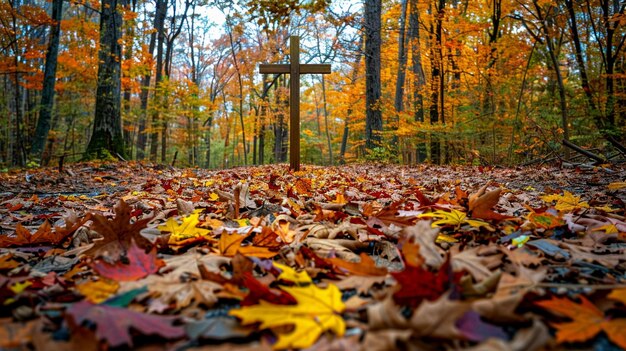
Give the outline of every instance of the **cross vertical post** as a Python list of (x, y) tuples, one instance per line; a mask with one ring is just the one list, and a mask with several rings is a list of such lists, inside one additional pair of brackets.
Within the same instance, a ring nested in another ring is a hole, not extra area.
[(290, 168), (295, 171), (299, 171), (300, 165), (300, 110), (299, 106), (300, 98), (300, 80), (299, 45), (299, 36), (291, 36), (290, 39), (290, 157)]
[(296, 171), (300, 171), (300, 110), (299, 106), (300, 98), (300, 74), (327, 74), (331, 73), (331, 66), (328, 64), (300, 64), (299, 59), (300, 54), (299, 47), (299, 36), (290, 36), (290, 64), (261, 64), (259, 68), (260, 74), (267, 74), (271, 73), (278, 74), (290, 74), (290, 165), (290, 169)]

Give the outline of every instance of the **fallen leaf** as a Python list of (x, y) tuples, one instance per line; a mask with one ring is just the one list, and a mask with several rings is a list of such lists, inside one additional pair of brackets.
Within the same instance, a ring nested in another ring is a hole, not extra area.
[(399, 304), (414, 307), (418, 306), (424, 299), (429, 300), (434, 300), (438, 298), (450, 289), (458, 285), (461, 277), (462, 273), (452, 271), (449, 257), (441, 266), (436, 273), (421, 267), (406, 266), (403, 271), (390, 273), (400, 285), (400, 289), (393, 294), (394, 300)]
[(211, 281), (204, 280), (178, 281), (156, 276), (151, 276), (142, 281), (138, 281), (137, 284), (143, 284), (147, 287), (149, 292), (155, 296), (155, 298), (169, 306), (173, 305), (174, 308), (179, 309), (184, 308), (192, 304), (198, 305), (201, 304), (207, 307), (213, 306), (218, 300), (216, 293), (223, 289), (222, 285)]
[(5, 350), (25, 350), (29, 349), (28, 344), (30, 343), (36, 322), (35, 320), (24, 322), (15, 322), (10, 319), (2, 318), (0, 321), (0, 349)]
[(102, 260), (98, 260), (93, 264), (93, 268), (103, 277), (120, 281), (131, 281), (143, 278), (148, 275), (156, 272), (166, 264), (156, 257), (156, 251), (154, 248), (151, 252), (147, 253), (133, 242), (127, 252), (123, 260), (121, 259), (112, 264)]
[(555, 202), (554, 208), (559, 211), (568, 212), (574, 211), (581, 208), (589, 208), (589, 204), (586, 202), (581, 200), (580, 196), (574, 196), (570, 191), (565, 190), (562, 195), (557, 194), (547, 195), (542, 196), (541, 199), (546, 202), (549, 203)]
[(0, 271), (4, 271), (13, 269), (20, 266), (20, 264), (18, 261), (14, 260), (14, 255), (11, 253), (5, 253), (7, 254), (0, 255)]
[(602, 311), (600, 310), (586, 298), (584, 296), (580, 296), (581, 303), (574, 302), (568, 298), (553, 297), (549, 300), (537, 301), (536, 304), (550, 311), (567, 317), (573, 321), (562, 323), (551, 323), (557, 330), (556, 338), (559, 343), (566, 342), (580, 342), (588, 340), (594, 337), (601, 331), (605, 331), (610, 340), (622, 348), (626, 348), (626, 336), (623, 329), (626, 328), (626, 318), (607, 319)]
[(114, 208), (115, 217), (111, 219), (99, 214), (92, 214), (92, 220), (91, 229), (101, 235), (102, 239), (94, 241), (94, 246), (87, 250), (85, 254), (94, 256), (105, 255), (114, 260), (122, 253), (130, 247), (133, 240), (139, 247), (144, 248), (152, 247), (150, 242), (140, 234), (141, 229), (145, 228), (148, 222), (152, 220), (152, 217), (145, 218), (132, 221), (132, 209), (125, 201), (120, 200)]
[(360, 253), (360, 262), (353, 262), (347, 261), (337, 258), (329, 258), (328, 261), (344, 270), (349, 273), (357, 275), (366, 276), (385, 276), (387, 273), (387, 269), (383, 267), (378, 267), (373, 259), (369, 255), (365, 253)]
[(133, 346), (132, 338), (130, 333), (131, 329), (142, 335), (157, 335), (168, 340), (181, 338), (186, 334), (182, 327), (173, 325), (178, 318), (157, 316), (136, 312), (128, 309), (108, 306), (106, 305), (95, 305), (86, 301), (82, 301), (71, 305), (66, 312), (73, 330), (87, 321), (95, 325), (95, 332), (97, 339), (106, 342), (110, 347)]
[(280, 287), (287, 293), (296, 299), (298, 305), (277, 305), (262, 301), (257, 305), (231, 310), (228, 314), (240, 318), (243, 325), (260, 322), (259, 329), (265, 329), (293, 325), (294, 329), (288, 333), (277, 332), (278, 341), (273, 345), (273, 349), (300, 348), (307, 348), (314, 344), (322, 333), (329, 330), (334, 332), (338, 336), (342, 336), (345, 331), (345, 324), (340, 314), (345, 307), (341, 300), (341, 293), (338, 288), (331, 284), (325, 289), (321, 289), (314, 285), (303, 287)]
[(162, 232), (169, 232), (170, 234), (168, 241), (168, 245), (175, 246), (185, 246), (200, 241), (204, 241), (211, 232), (210, 230), (196, 227), (200, 223), (199, 218), (201, 210), (195, 210), (193, 213), (183, 218), (180, 224), (174, 218), (170, 217), (165, 224), (157, 227), (158, 230)]
[(4, 235), (0, 236), (0, 247), (22, 246), (31, 245), (58, 245), (68, 236), (61, 232), (58, 233), (52, 230), (50, 223), (45, 219), (44, 221), (33, 234), (19, 223), (16, 226), (14, 235)]
[(463, 335), (457, 327), (457, 322), (470, 308), (470, 304), (466, 302), (458, 300), (451, 300), (448, 294), (444, 294), (433, 301), (425, 300), (419, 305), (409, 320), (408, 325), (413, 331), (413, 335), (420, 337), (427, 336), (446, 339), (464, 339)]
[(259, 304), (261, 300), (278, 305), (294, 305), (298, 303), (293, 297), (282, 290), (273, 291), (267, 286), (263, 284), (258, 280), (249, 272), (244, 272), (241, 277), (241, 284), (248, 289), (248, 293), (245, 298), (241, 302), (241, 306), (249, 306)]
[[(404, 228), (401, 234), (402, 242), (412, 243), (419, 246), (419, 254), (425, 261), (428, 266), (435, 268), (439, 268), (444, 261), (442, 249), (436, 245), (436, 239), (438, 236), (440, 231), (438, 227), (433, 228), (428, 221), (418, 221), (415, 225)], [(420, 261), (419, 257), (411, 257), (415, 254), (409, 253), (410, 257), (404, 257), (410, 263), (416, 263)], [(411, 265), (418, 266), (418, 264), (413, 264)]]
[(626, 188), (626, 182), (615, 182), (608, 184), (607, 187), (610, 190), (617, 190), (621, 189)]
[(468, 311), (457, 320), (455, 324), (463, 336), (469, 340), (476, 342), (482, 342), (490, 338), (495, 338), (508, 340), (508, 337), (502, 328), (492, 324), (484, 322), (481, 317), (477, 312), (471, 310)]
[(120, 285), (117, 281), (109, 279), (102, 279), (95, 281), (89, 281), (82, 283), (76, 285), (76, 290), (82, 294), (89, 301), (97, 304), (105, 301), (114, 294), (116, 293)]
[(625, 305), (626, 305), (626, 288), (622, 288), (620, 289), (616, 289), (612, 290), (608, 297), (612, 299), (620, 302)]
[(511, 217), (494, 212), (492, 209), (498, 202), (500, 195), (502, 189), (497, 189), (487, 192), (486, 191), (488, 185), (485, 185), (477, 192), (469, 196), (468, 214), (473, 218), (477, 218), (489, 220), (499, 220), (510, 219)]
[(433, 212), (425, 213), (418, 215), (419, 218), (432, 218), (437, 219), (431, 224), (433, 228), (441, 226), (450, 226), (458, 228), (462, 225), (466, 224), (472, 227), (478, 228), (483, 227), (491, 231), (495, 230), (489, 223), (482, 221), (469, 219), (465, 213), (454, 209), (448, 211), (444, 210), (438, 210)]

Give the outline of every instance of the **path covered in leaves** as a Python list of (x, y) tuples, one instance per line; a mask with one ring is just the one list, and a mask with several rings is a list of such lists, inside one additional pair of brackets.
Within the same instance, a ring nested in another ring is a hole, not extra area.
[(617, 166), (566, 170), (546, 167), (506, 169), (500, 168), (359, 165), (330, 168), (305, 166), (302, 172), (290, 173), (285, 166), (250, 167), (219, 171), (160, 167), (136, 163), (101, 164), (85, 163), (68, 166), (62, 173), (50, 168), (0, 174), (0, 349), (77, 350), (117, 349), (220, 350), (310, 349), (315, 350), (441, 350), (626, 349), (626, 170)]

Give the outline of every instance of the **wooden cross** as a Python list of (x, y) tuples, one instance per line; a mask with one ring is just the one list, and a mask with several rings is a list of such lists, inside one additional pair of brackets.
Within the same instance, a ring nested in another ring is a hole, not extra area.
[(300, 112), (299, 108), (300, 96), (300, 74), (329, 74), (332, 67), (328, 64), (300, 64), (299, 59), (299, 36), (290, 36), (290, 64), (261, 64), (259, 68), (260, 74), (290, 74), (290, 156), (290, 169), (294, 171), (299, 171), (300, 167)]

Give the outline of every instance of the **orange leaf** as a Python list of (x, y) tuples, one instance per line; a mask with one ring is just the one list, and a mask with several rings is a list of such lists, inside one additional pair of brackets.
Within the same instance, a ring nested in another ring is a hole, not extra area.
[(0, 256), (0, 271), (3, 270), (10, 270), (19, 266), (20, 266), (20, 263), (12, 259), (14, 257), (12, 253), (7, 253), (5, 254)]
[(246, 237), (246, 235), (242, 235), (237, 233), (230, 234), (226, 232), (221, 234), (218, 246), (220, 254), (224, 256), (234, 256), (240, 248), (243, 241)]
[(406, 242), (402, 243), (401, 251), (403, 259), (408, 266), (418, 267), (422, 265), (425, 261), (423, 256), (419, 252), (420, 248), (419, 244), (406, 241)]
[(485, 185), (477, 192), (469, 196), (469, 203), (468, 207), (471, 218), (474, 218), (500, 220), (511, 218), (511, 217), (496, 213), (492, 209), (498, 202), (501, 191), (501, 189), (497, 189), (487, 192), (486, 191), (488, 185)]
[(611, 292), (608, 296), (608, 297), (612, 299), (620, 302), (626, 305), (626, 288), (621, 288), (623, 289), (616, 289)]
[(366, 276), (385, 276), (387, 273), (387, 269), (383, 267), (377, 267), (374, 260), (366, 253), (361, 253), (360, 256), (361, 259), (360, 262), (355, 262), (345, 261), (341, 259), (337, 258), (332, 258), (326, 259), (333, 264), (355, 275)]
[(243, 235), (236, 233), (230, 234), (225, 232), (221, 234), (218, 246), (220, 254), (226, 256), (235, 256), (238, 252), (246, 256), (253, 256), (261, 258), (270, 258), (276, 256), (278, 252), (272, 251), (268, 247), (248, 246), (241, 246), (243, 240), (247, 238), (247, 235)]
[(599, 309), (583, 296), (580, 296), (581, 304), (576, 303), (567, 298), (558, 298), (553, 296), (551, 300), (539, 301), (536, 304), (558, 314), (563, 315), (573, 320), (570, 322), (552, 324), (557, 330), (556, 338), (558, 342), (566, 342), (585, 341), (595, 336), (603, 329), (604, 315)]
[(0, 247), (2, 247), (32, 245), (47, 245), (51, 244), (54, 245), (58, 244), (65, 239), (66, 236), (62, 233), (53, 232), (50, 224), (46, 219), (33, 234), (26, 228), (19, 223), (16, 226), (14, 236), (0, 236)]
[(626, 318), (620, 318), (606, 321), (602, 324), (602, 328), (608, 336), (610, 340), (623, 349), (626, 349)]
[(271, 258), (277, 255), (279, 251), (272, 251), (266, 247), (250, 246), (244, 246), (238, 248), (237, 252), (242, 254), (246, 256), (254, 256), (260, 258)]

